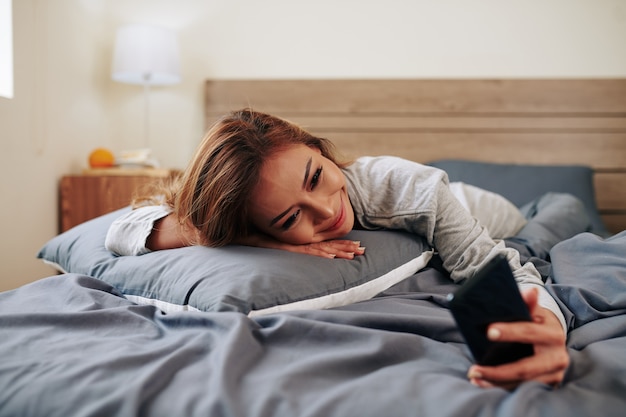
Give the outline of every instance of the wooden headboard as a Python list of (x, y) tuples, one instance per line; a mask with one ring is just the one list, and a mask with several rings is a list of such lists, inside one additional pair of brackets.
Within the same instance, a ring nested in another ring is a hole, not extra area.
[(218, 117), (231, 110), (248, 106), (283, 117), (300, 125), (314, 134), (331, 139), (346, 156), (394, 154), (420, 163), (442, 159), (461, 159), (502, 163), (568, 165), (585, 165), (593, 167), (597, 203), (607, 227), (614, 232), (626, 230), (626, 79), (540, 80), (210, 80), (205, 83), (206, 126), (212, 124)]

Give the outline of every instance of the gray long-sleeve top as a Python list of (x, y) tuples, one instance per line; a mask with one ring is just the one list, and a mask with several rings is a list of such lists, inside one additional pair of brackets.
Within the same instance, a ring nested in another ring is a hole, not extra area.
[(565, 323), (562, 313), (554, 300), (545, 289), (540, 275), (532, 263), (520, 264), (519, 253), (514, 249), (505, 247), (502, 242), (496, 244), (487, 231), (461, 204), (449, 190), (447, 174), (441, 170), (399, 158), (387, 157), (362, 157), (343, 170), (348, 183), (348, 193), (358, 222), (366, 229), (386, 228), (408, 231), (425, 237), (428, 243), (435, 248), (443, 262), (444, 268), (449, 271), (454, 282), (473, 277), (485, 262), (500, 252), (505, 254), (520, 288), (535, 286), (539, 288), (539, 302), (541, 306), (550, 310), (556, 315), (565, 330)]

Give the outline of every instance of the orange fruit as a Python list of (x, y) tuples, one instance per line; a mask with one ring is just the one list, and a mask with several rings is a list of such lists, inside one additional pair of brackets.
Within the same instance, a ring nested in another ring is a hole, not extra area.
[(115, 162), (115, 158), (113, 153), (109, 150), (105, 148), (97, 148), (90, 153), (89, 158), (89, 163), (90, 167), (94, 168), (98, 168), (109, 167), (113, 166)]

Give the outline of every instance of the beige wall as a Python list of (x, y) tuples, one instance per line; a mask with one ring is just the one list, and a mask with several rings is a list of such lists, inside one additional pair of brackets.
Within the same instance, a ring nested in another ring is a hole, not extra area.
[(15, 71), (15, 97), (11, 100), (0, 98), (1, 176), (0, 291), (52, 274), (53, 270), (34, 258), (37, 250), (57, 232), (58, 179), (64, 174), (80, 172), (91, 149), (101, 145), (117, 151), (142, 146), (142, 101), (141, 88), (113, 83), (109, 77), (114, 33), (118, 25), (137, 22), (160, 24), (178, 30), (182, 54), (183, 82), (175, 87), (154, 88), (151, 101), (152, 145), (164, 166), (183, 168), (202, 134), (202, 83), (205, 78), (352, 78), (626, 77), (626, 3), (622, 0), (456, 0), (318, 0), (13, 0)]

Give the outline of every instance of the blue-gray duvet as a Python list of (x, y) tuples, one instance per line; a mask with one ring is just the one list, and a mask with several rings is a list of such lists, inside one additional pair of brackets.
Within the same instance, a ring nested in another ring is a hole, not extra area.
[(252, 319), (241, 313), (182, 312), (165, 314), (153, 307), (135, 305), (103, 282), (84, 275), (68, 274), (55, 276), (0, 294), (0, 416), (318, 416), (323, 417), (468, 416), (591, 416), (606, 417), (626, 415), (626, 231), (606, 239), (585, 232), (558, 244), (550, 253), (551, 265), (542, 265), (549, 276), (547, 285), (564, 312), (569, 326), (568, 345), (571, 363), (562, 387), (555, 388), (529, 381), (514, 391), (475, 388), (465, 376), (472, 359), (446, 306), (446, 295), (456, 288), (437, 268), (427, 268), (372, 299), (337, 309), (283, 313)]

